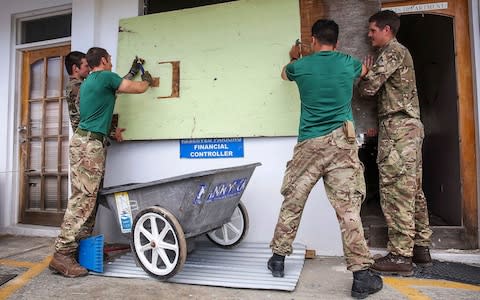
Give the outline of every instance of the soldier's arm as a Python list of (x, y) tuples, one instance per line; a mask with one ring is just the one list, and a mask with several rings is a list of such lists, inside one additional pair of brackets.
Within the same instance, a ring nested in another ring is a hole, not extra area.
[(283, 67), (281, 74), (281, 78), (284, 80), (289, 81), (294, 81), (294, 78), (295, 74), (293, 64), (297, 59), (291, 59), (290, 63), (289, 63)]
[(292, 79), (290, 79), (289, 74), (291, 75), (293, 72), (293, 67), (289, 65), (296, 61), (300, 58), (301, 54), (301, 48), (298, 46), (301, 44), (296, 44), (291, 47), (289, 54), (290, 59), (290, 63), (289, 63), (283, 67), (281, 74), (281, 78), (284, 80), (288, 81), (292, 81)]
[(114, 140), (118, 142), (122, 142), (123, 140), (123, 132), (127, 129), (118, 127), (118, 114), (113, 114), (111, 124), (109, 135), (108, 135), (110, 139)]
[(284, 80), (288, 80), (287, 81), (289, 80), (286, 73), (286, 69), (287, 65), (285, 65), (282, 70), (281, 74), (281, 78)]
[(388, 79), (398, 68), (402, 63), (404, 58), (404, 54), (400, 52), (395, 49), (387, 50), (378, 57), (376, 61), (368, 71), (362, 78), (359, 83), (359, 89), (361, 94), (365, 96), (372, 96), (376, 94)]
[(79, 124), (80, 120), (80, 88), (81, 82), (72, 85), (71, 88), (70, 95), (68, 95), (69, 99), (68, 100), (68, 105), (71, 124), (73, 132), (75, 132)]
[(132, 81), (127, 79), (123, 79), (120, 85), (117, 90), (117, 91), (121, 93), (138, 94), (142, 93), (146, 91), (150, 85), (149, 82), (145, 81)]

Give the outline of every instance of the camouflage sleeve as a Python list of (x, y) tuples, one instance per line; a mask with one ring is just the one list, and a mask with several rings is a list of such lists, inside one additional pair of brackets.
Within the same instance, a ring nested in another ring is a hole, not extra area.
[(110, 139), (116, 140), (116, 130), (118, 126), (118, 114), (113, 114), (112, 119), (109, 135), (108, 135)]
[(360, 80), (359, 87), (360, 93), (365, 96), (372, 96), (376, 94), (388, 79), (399, 67), (402, 63), (404, 59), (405, 54), (400, 51), (396, 49), (388, 49), (381, 53), (372, 67), (361, 81)]
[(79, 124), (80, 120), (80, 92), (79, 94), (81, 82), (77, 82), (79, 83), (72, 84), (70, 88), (71, 88), (68, 94), (67, 95), (67, 99), (70, 118), (72, 129), (74, 133)]

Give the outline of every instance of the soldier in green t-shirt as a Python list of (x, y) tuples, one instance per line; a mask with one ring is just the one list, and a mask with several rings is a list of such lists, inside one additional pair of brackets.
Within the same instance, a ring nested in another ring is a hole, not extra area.
[(369, 268), (373, 262), (364, 235), (360, 214), (361, 204), (365, 196), (365, 183), (363, 175), (363, 166), (358, 157), (358, 147), (355, 141), (351, 103), (354, 81), (367, 71), (360, 61), (348, 55), (335, 51), (338, 37), (338, 26), (333, 20), (318, 20), (312, 27), (312, 54), (299, 59), (300, 54), (297, 46), (293, 46), (290, 52), (291, 62), (284, 67), (281, 75), (284, 80), (295, 81), (300, 94), (301, 108), (298, 142), (294, 149), (293, 158), (287, 164), (281, 191), (284, 197), (271, 245), (273, 255), (269, 260), (267, 265), (274, 277), (284, 277), (284, 257), (292, 253), (292, 243), (296, 235), (306, 201), (312, 189), (319, 179), (323, 179), (328, 198), (335, 211), (341, 230), (344, 253), (348, 269), (353, 272), (354, 279), (351, 292), (353, 297), (363, 298), (382, 289), (382, 279), (377, 275), (370, 273)]
[[(82, 82), (88, 75), (90, 71), (90, 68), (86, 59), (85, 53), (78, 51), (71, 51), (65, 58), (65, 67), (69, 76), (69, 80), (66, 85), (65, 90), (66, 100), (68, 107), (71, 125), (74, 134), (80, 121), (80, 87)], [(142, 58), (135, 57), (129, 72), (122, 78), (131, 80), (140, 70), (140, 64), (145, 63)], [(109, 137), (118, 141), (123, 141), (122, 133), (125, 129), (117, 127), (113, 122), (109, 133)]]
[(86, 58), (92, 72), (83, 82), (80, 88), (80, 121), (77, 129), (70, 141), (69, 155), (72, 191), (61, 227), (61, 231), (55, 242), (55, 252), (49, 266), (51, 270), (67, 277), (76, 277), (88, 275), (88, 271), (77, 263), (76, 257), (80, 233), (90, 219), (94, 218), (97, 195), (104, 173), (106, 153), (105, 140), (110, 128), (117, 92), (124, 93), (143, 93), (152, 85), (153, 79), (147, 71), (142, 76), (142, 81), (133, 81), (122, 78), (115, 73), (111, 72), (112, 66), (111, 57), (105, 49), (95, 47), (88, 50)]
[[(65, 89), (66, 100), (68, 107), (71, 125), (74, 134), (76, 131), (80, 121), (80, 87), (83, 81), (88, 75), (90, 71), (85, 53), (78, 51), (71, 51), (65, 58), (65, 67), (70, 77)], [(79, 238), (80, 239), (90, 236), (94, 225), (96, 210), (91, 213), (91, 218), (86, 221), (80, 231)], [(131, 80), (139, 71), (144, 61), (142, 58), (134, 57), (130, 70), (123, 78)], [(121, 142), (123, 139), (122, 133), (126, 129), (118, 127), (116, 122), (112, 122), (108, 138)]]

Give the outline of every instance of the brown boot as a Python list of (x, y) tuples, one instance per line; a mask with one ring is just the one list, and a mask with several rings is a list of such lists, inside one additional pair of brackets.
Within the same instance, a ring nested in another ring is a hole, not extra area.
[(433, 265), (431, 257), (429, 250), (429, 247), (423, 246), (419, 246), (415, 245), (413, 249), (413, 255), (412, 260), (416, 265), (421, 266), (431, 266)]
[(59, 273), (63, 276), (73, 278), (75, 277), (86, 276), (88, 273), (87, 269), (78, 264), (76, 260), (74, 259), (72, 255), (66, 255), (56, 252), (55, 252), (53, 257), (49, 265), (49, 269), (55, 273)]
[(399, 255), (395, 255), (391, 253), (385, 256), (375, 260), (375, 263), (371, 267), (371, 269), (379, 273), (386, 275), (395, 275), (410, 276), (414, 274), (413, 269), (412, 258)]

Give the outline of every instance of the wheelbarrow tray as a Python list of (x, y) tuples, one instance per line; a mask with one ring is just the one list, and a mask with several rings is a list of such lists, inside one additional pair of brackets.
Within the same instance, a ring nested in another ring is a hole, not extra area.
[(254, 163), (246, 165), (197, 172), (149, 182), (143, 183), (132, 183), (104, 188), (100, 192), (100, 203), (113, 211), (117, 217), (117, 221), (123, 233), (129, 233), (130, 230), (123, 230), (122, 217), (123, 212), (118, 210), (118, 203), (119, 195), (127, 196), (131, 213), (131, 220), (135, 219), (136, 215), (143, 210), (155, 206), (161, 207), (167, 210), (177, 218), (184, 232), (186, 238), (193, 237), (210, 231), (228, 222), (238, 204), (255, 168), (262, 163)]

